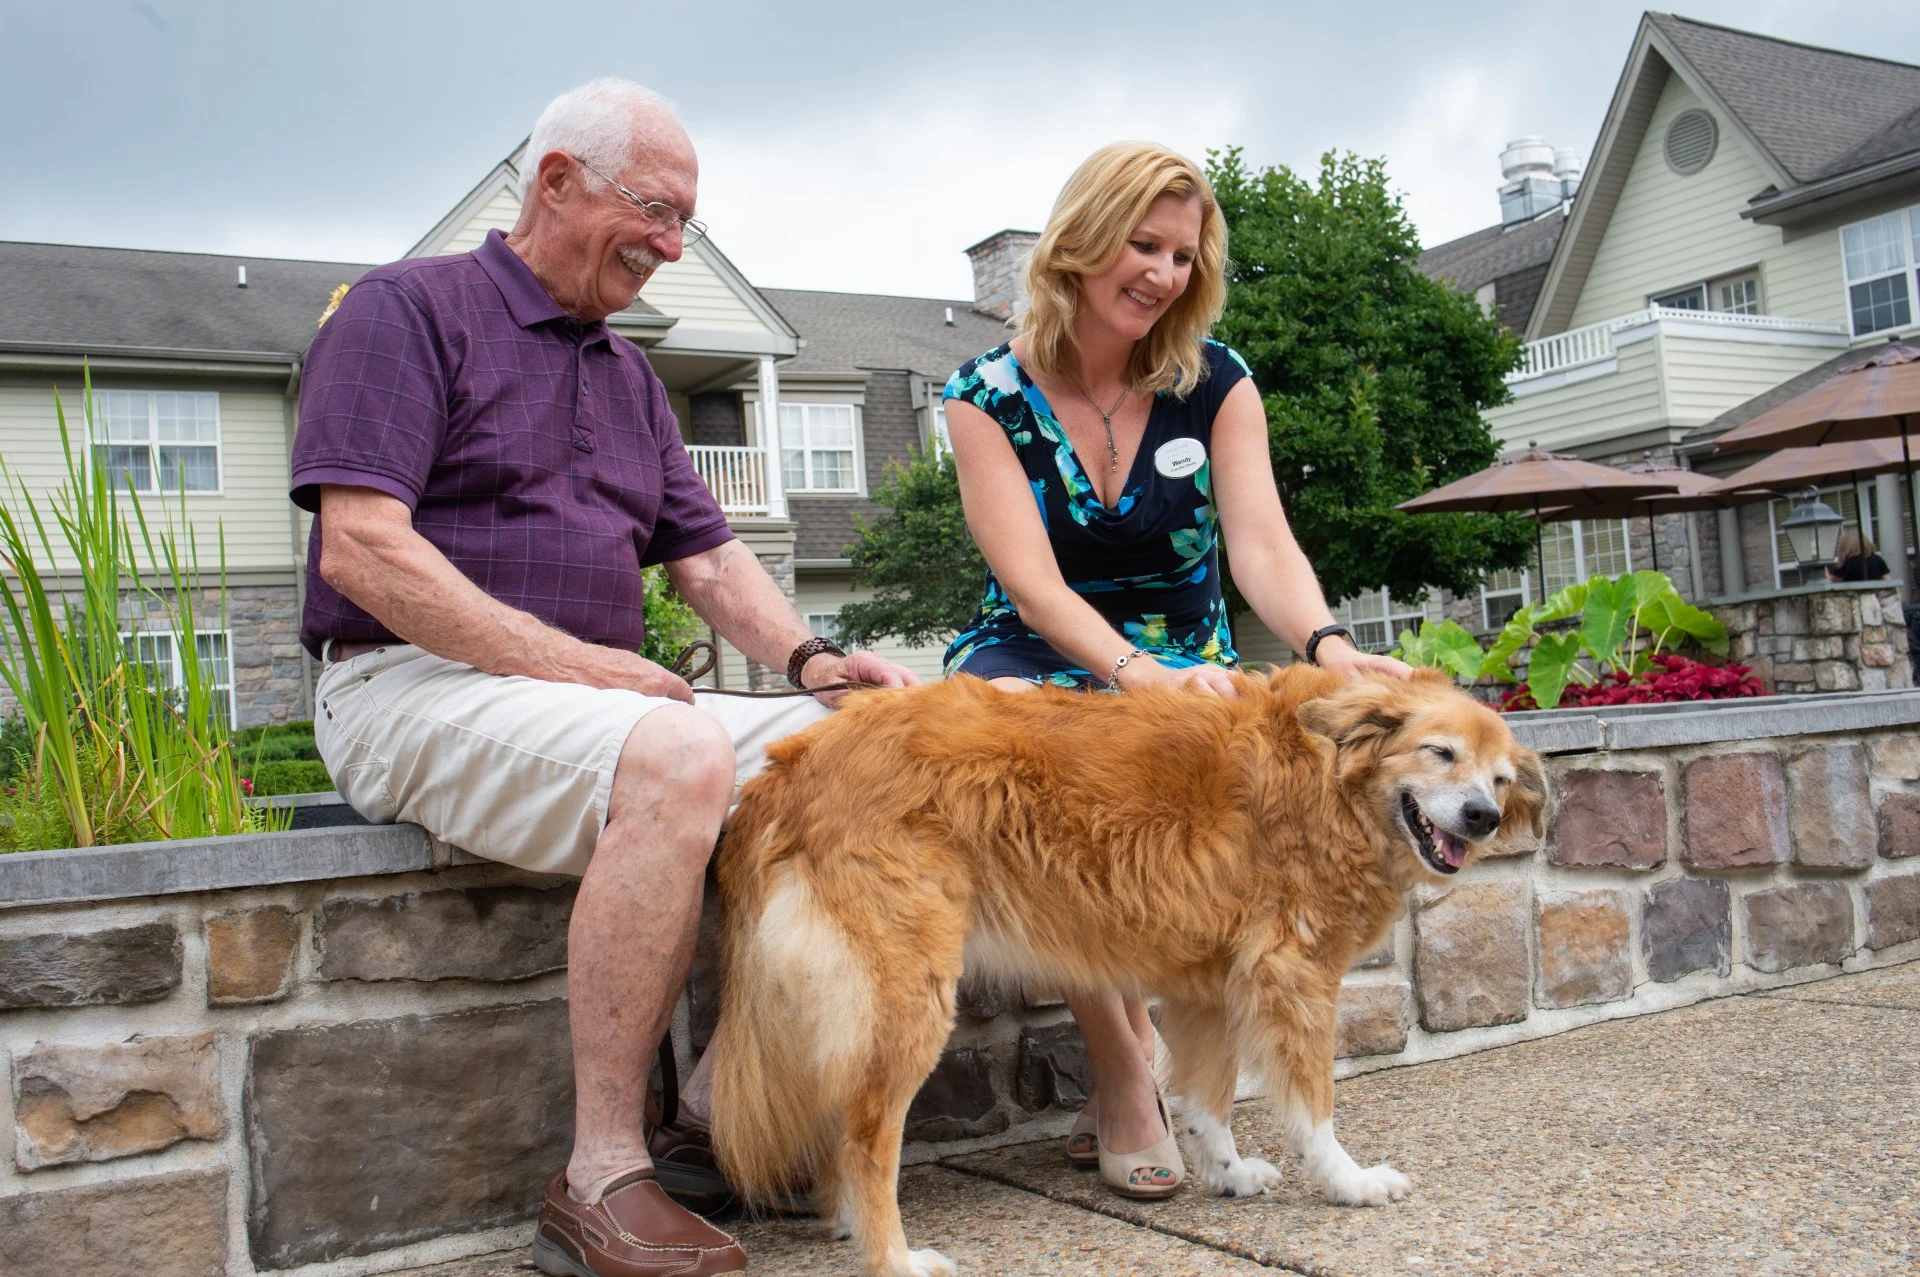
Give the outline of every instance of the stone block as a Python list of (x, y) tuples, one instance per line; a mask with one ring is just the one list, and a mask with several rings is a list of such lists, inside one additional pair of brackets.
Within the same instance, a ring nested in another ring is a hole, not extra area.
[(1773, 672), (1776, 685), (1783, 687), (1791, 685), (1813, 685), (1817, 676), (1814, 665), (1778, 662), (1773, 665)]
[(1339, 992), (1336, 1038), (1336, 1059), (1394, 1054), (1404, 1050), (1413, 1016), (1412, 986), (1403, 982), (1387, 984), (1345, 984)]
[(1867, 919), (1866, 949), (1878, 950), (1920, 939), (1920, 874), (1907, 874), (1867, 883), (1864, 890)]
[(1806, 598), (1802, 596), (1777, 599), (1772, 602), (1770, 611), (1773, 633), (1781, 635), (1803, 635), (1810, 632), (1809, 611)]
[(377, 1251), (442, 1235), (506, 1226), (533, 1217), (547, 1176), (566, 1161), (571, 1142), (574, 1097), (567, 1006), (562, 999), (434, 1016), (410, 1016), (262, 1033), (252, 1038), (246, 1116), (252, 1168), (248, 1216), (250, 1250), (256, 1268), (284, 1268)]
[(1859, 671), (1852, 665), (1842, 661), (1820, 661), (1814, 667), (1816, 688), (1823, 692), (1860, 690)]
[(1892, 685), (1891, 669), (1863, 668), (1859, 671), (1861, 691), (1888, 691)]
[(1909, 858), (1920, 854), (1920, 794), (1902, 793), (1889, 793), (1883, 798), (1879, 809), (1878, 832), (1878, 849), (1881, 857), (1890, 859)]
[(1642, 946), (1651, 980), (1668, 983), (1694, 971), (1710, 970), (1724, 976), (1730, 972), (1731, 944), (1731, 897), (1726, 881), (1715, 879), (1683, 877), (1650, 886), (1645, 895), (1642, 917)]
[(1894, 734), (1876, 736), (1869, 739), (1868, 745), (1874, 774), (1883, 778), (1904, 781), (1920, 781), (1920, 734), (1908, 729)]
[(1076, 1111), (1083, 1107), (1091, 1093), (1092, 1079), (1090, 1064), (1077, 1025), (1068, 1021), (1049, 1026), (1024, 1028), (1020, 1034), (1016, 1072), (1016, 1099), (1020, 1106), (1031, 1112), (1053, 1107)]
[(226, 1270), (226, 1170), (211, 1169), (116, 1180), (107, 1183), (0, 1197), (0, 1273), (97, 1277), (222, 1277)]
[(132, 927), (88, 932), (53, 932), (0, 938), (0, 1010), (142, 1003), (163, 1000), (181, 982), (183, 955), (181, 940), (172, 922), (156, 922)]
[(1846, 655), (1842, 635), (1824, 635), (1823, 636), (1794, 639), (1791, 644), (1790, 655), (1795, 662), (1812, 662), (1839, 659)]
[(1667, 855), (1668, 826), (1663, 774), (1655, 771), (1619, 771), (1579, 767), (1565, 769), (1557, 778), (1546, 844), (1548, 861), (1569, 866), (1613, 866), (1648, 870), (1662, 863)]
[(1801, 882), (1753, 892), (1745, 895), (1747, 957), (1749, 965), (1763, 972), (1776, 973), (1818, 963), (1838, 964), (1853, 951), (1853, 908), (1850, 894), (1844, 884), (1829, 882)]
[(1882, 627), (1885, 623), (1885, 619), (1878, 595), (1873, 593), (1863, 593), (1858, 596), (1859, 617), (1863, 630), (1868, 627)]
[(1594, 890), (1535, 898), (1537, 961), (1535, 1003), (1544, 1008), (1557, 1008), (1616, 1001), (1631, 994), (1632, 968), (1629, 944), (1629, 897), (1622, 890)]
[(1530, 966), (1526, 936), (1528, 919), (1525, 888), (1517, 883), (1487, 883), (1432, 890), (1422, 896), (1414, 915), (1415, 941), (1414, 967), (1422, 1027), (1438, 1032), (1522, 1021), (1528, 1015)]
[(1786, 863), (1790, 846), (1783, 771), (1778, 757), (1772, 753), (1748, 752), (1700, 757), (1687, 762), (1682, 772), (1684, 839), (1683, 861), (1693, 868), (1722, 869)]
[(1863, 665), (1873, 668), (1887, 668), (1894, 664), (1895, 654), (1890, 644), (1881, 643), (1863, 643), (1860, 659)]
[(482, 887), (394, 895), (376, 899), (335, 899), (322, 906), (317, 922), (321, 951), (320, 974), (324, 980), (446, 980), (514, 981), (565, 968), (567, 931), (575, 885), (548, 889), (519, 886)]
[(1835, 635), (1857, 632), (1859, 627), (1858, 614), (1851, 593), (1823, 593), (1806, 597), (1809, 630), (1815, 635)]
[(24, 1172), (68, 1163), (105, 1161), (161, 1149), (183, 1140), (216, 1140), (221, 1136), (223, 1108), (212, 1032), (169, 1037), (136, 1037), (126, 1042), (97, 1045), (39, 1044), (14, 1059), (16, 1163)]
[(999, 1104), (993, 1078), (993, 1062), (989, 1051), (971, 1048), (947, 1049), (915, 1097), (906, 1117), (906, 1139), (940, 1141), (998, 1134), (1010, 1125), (1010, 1116)]
[(205, 925), (208, 971), (208, 1002), (213, 1006), (240, 1005), (275, 1001), (285, 996), (291, 983), (298, 932), (297, 916), (283, 906), (269, 906), (247, 911), (225, 914), (208, 919)]
[(1350, 969), (1375, 969), (1393, 966), (1395, 959), (1393, 930), (1389, 930), (1374, 948), (1358, 956), (1350, 965)]
[(1862, 869), (1871, 865), (1877, 840), (1871, 800), (1866, 752), (1858, 743), (1805, 749), (1790, 756), (1785, 767), (1788, 790), (1789, 825), (1794, 862), (1805, 867), (1823, 869)]
[(1006, 1009), (1001, 987), (996, 983), (972, 976), (966, 976), (960, 981), (956, 991), (956, 1008), (959, 1013), (978, 1020), (989, 1020), (999, 1015)]

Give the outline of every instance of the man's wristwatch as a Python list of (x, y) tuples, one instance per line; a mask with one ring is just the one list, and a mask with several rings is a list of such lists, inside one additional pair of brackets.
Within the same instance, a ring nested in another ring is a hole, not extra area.
[(794, 648), (788, 659), (786, 670), (786, 678), (790, 685), (798, 690), (807, 690), (801, 680), (802, 671), (809, 660), (815, 655), (827, 653), (844, 658), (845, 652), (827, 638), (816, 636), (803, 641)]
[(1347, 639), (1350, 645), (1353, 641), (1351, 633), (1344, 625), (1332, 624), (1313, 631), (1306, 640), (1303, 656), (1307, 663), (1318, 666), (1317, 653), (1322, 640), (1330, 636), (1338, 635)]

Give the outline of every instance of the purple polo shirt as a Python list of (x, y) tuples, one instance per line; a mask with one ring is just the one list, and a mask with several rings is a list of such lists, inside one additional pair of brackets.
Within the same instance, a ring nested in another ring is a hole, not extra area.
[[(733, 539), (719, 506), (693, 468), (660, 381), (636, 346), (601, 323), (584, 324), (564, 311), (495, 230), (472, 253), (384, 265), (362, 276), (312, 342), (302, 377), (299, 426), (292, 455), (292, 500), (317, 513), (321, 484), (376, 488), (408, 505), (417, 531), (487, 594), (585, 641), (634, 651), (644, 635), (642, 566), (684, 558)], [(327, 584), (318, 571), (322, 528), (316, 518), (309, 543), (302, 643), (317, 657), (324, 639), (392, 641), (391, 631)]]

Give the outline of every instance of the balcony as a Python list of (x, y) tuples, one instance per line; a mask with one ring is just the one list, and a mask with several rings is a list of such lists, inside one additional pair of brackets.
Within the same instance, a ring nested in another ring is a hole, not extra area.
[(766, 478), (766, 453), (758, 447), (737, 446), (689, 445), (687, 449), (696, 470), (720, 504), (724, 513), (730, 516), (765, 516), (771, 513), (772, 506)]
[(1506, 379), (1515, 401), (1486, 413), (1489, 424), (1503, 444), (1535, 443), (1551, 449), (1594, 448), (1618, 441), (1621, 451), (1664, 443), (1823, 361), (1849, 344), (1844, 323), (1779, 316), (1686, 311), (1653, 307), (1527, 343), (1522, 366)]

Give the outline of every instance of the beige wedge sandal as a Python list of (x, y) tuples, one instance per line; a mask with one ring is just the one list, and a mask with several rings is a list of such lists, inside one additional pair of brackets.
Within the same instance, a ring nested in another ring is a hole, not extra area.
[(1082, 1108), (1067, 1136), (1065, 1156), (1069, 1166), (1084, 1170), (1098, 1169), (1099, 1163), (1098, 1118)]
[(1102, 1144), (1098, 1149), (1098, 1165), (1102, 1182), (1118, 1196), (1138, 1200), (1157, 1200), (1166, 1198), (1178, 1191), (1185, 1179), (1185, 1168), (1165, 1099), (1156, 1091), (1156, 1100), (1167, 1133), (1163, 1139), (1137, 1152), (1125, 1154), (1113, 1153)]

